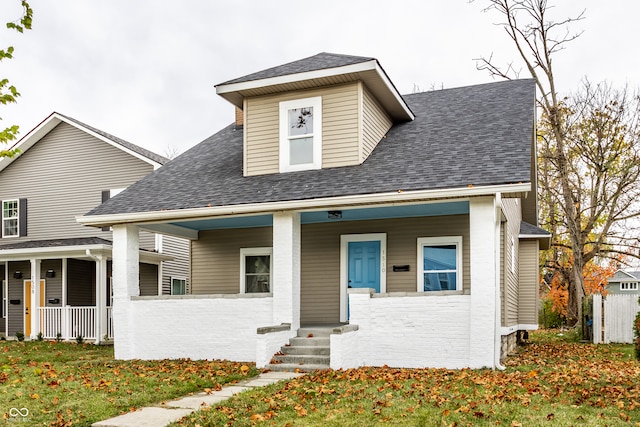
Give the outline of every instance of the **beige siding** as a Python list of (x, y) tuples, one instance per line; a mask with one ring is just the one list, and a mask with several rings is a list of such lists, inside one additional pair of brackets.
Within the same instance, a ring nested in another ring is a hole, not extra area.
[(351, 84), (251, 98), (246, 99), (245, 108), (246, 122), (244, 126), (245, 138), (245, 175), (279, 173), (279, 102), (309, 97), (322, 96), (323, 168), (359, 164), (358, 126), (359, 118), (358, 83)]
[(84, 227), (76, 222), (75, 216), (84, 214), (101, 203), (102, 191), (112, 189), (127, 187), (152, 171), (152, 166), (66, 123), (61, 123), (41, 140), (0, 173), (0, 199), (27, 198), (28, 208), (28, 236), (21, 238), (1, 239), (0, 243), (59, 238), (98, 236), (110, 240), (112, 233), (91, 227)]
[(363, 87), (363, 120), (362, 127), (363, 131), (362, 142), (362, 146), (360, 162), (363, 163), (375, 148), (379, 142), (386, 134), (393, 124), (392, 121), (382, 107), (366, 88), (367, 87)]
[(272, 247), (272, 227), (242, 229), (201, 231), (199, 240), (191, 241), (191, 294), (200, 294), (240, 293), (240, 249), (255, 247)]
[(500, 275), (500, 293), (501, 321), (501, 325), (506, 325), (506, 291), (505, 280), (507, 265), (505, 261), (505, 248), (507, 247), (506, 243), (505, 232), (505, 222), (501, 222), (500, 227), (500, 265), (501, 267), (499, 271)]
[(174, 257), (174, 261), (167, 261), (163, 263), (162, 293), (166, 295), (171, 294), (171, 277), (187, 279), (187, 288), (186, 293), (190, 293), (189, 274), (189, 242), (188, 240), (170, 236), (162, 236), (162, 253)]
[[(302, 225), (301, 250), (301, 320), (304, 324), (339, 322), (339, 312), (340, 236), (344, 234), (387, 233), (387, 292), (415, 292), (417, 288), (417, 237), (424, 237), (461, 235), (463, 239), (463, 288), (465, 292), (470, 292), (469, 249), (469, 223), (468, 214), (442, 217), (421, 217), (415, 218), (312, 224)], [(234, 230), (203, 231), (199, 240), (192, 242), (191, 273), (193, 294), (239, 293), (240, 247), (272, 247), (272, 228), (266, 227)], [(407, 265), (411, 266), (409, 272), (393, 272), (393, 265)]]
[[(313, 224), (302, 226), (301, 319), (303, 324), (339, 322), (339, 312), (340, 238), (341, 234), (387, 233), (387, 292), (415, 292), (417, 288), (417, 237), (463, 235), (463, 289), (469, 292), (469, 222), (467, 214), (443, 217), (422, 217), (416, 218)], [(406, 265), (410, 265), (410, 272), (393, 272), (393, 265)]]
[[(519, 241), (519, 233), (521, 220), (520, 203), (520, 199), (503, 199), (503, 212), (507, 220), (504, 224), (505, 230), (503, 243), (504, 247), (504, 290), (503, 301), (504, 321), (503, 326), (512, 326), (518, 324), (518, 293), (519, 255), (518, 247)], [(512, 245), (515, 247), (512, 253)]]
[(140, 263), (139, 278), (139, 282), (140, 296), (153, 296), (158, 295), (158, 266), (154, 264)]
[(524, 240), (520, 242), (520, 275), (519, 280), (520, 284), (519, 289), (519, 310), (518, 323), (523, 324), (538, 324), (538, 309), (539, 265), (539, 243), (535, 240)]

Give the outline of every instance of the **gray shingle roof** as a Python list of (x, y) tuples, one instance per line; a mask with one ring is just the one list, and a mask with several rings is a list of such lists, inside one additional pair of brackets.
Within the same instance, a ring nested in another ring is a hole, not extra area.
[(14, 249), (30, 249), (52, 247), (86, 246), (89, 245), (112, 245), (111, 241), (97, 237), (88, 237), (84, 238), (78, 238), (56, 239), (45, 240), (25, 241), (9, 244), (0, 245), (0, 251)]
[(394, 125), (362, 165), (247, 177), (242, 176), (242, 131), (231, 125), (210, 137), (90, 212), (87, 215), (143, 212), (217, 206), (391, 192), (399, 190), (427, 190), (531, 182), (531, 148), (534, 125), (535, 91), (534, 81), (529, 79), (501, 82), (413, 94), (403, 97), (417, 116), (414, 121)]
[(523, 221), (521, 221), (519, 235), (535, 236), (539, 236), (543, 237), (552, 235), (549, 232), (541, 228)]
[(71, 117), (58, 113), (57, 114), (63, 117), (108, 139), (136, 153), (162, 165), (168, 162), (170, 160), (134, 144), (100, 130)]
[(257, 80), (287, 75), (319, 70), (340, 67), (373, 60), (376, 58), (367, 57), (353, 56), (323, 52), (313, 56), (257, 72), (221, 83), (216, 86)]

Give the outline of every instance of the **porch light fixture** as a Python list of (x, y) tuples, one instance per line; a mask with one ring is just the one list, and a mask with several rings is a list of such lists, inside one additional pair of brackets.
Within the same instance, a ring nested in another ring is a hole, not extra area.
[(342, 217), (342, 211), (328, 211), (328, 219), (341, 219)]
[(52, 269), (48, 269), (45, 274), (46, 278), (54, 278), (55, 276), (55, 271)]
[(22, 277), (22, 272), (18, 271), (17, 271), (13, 273), (13, 277), (16, 279), (21, 279)]

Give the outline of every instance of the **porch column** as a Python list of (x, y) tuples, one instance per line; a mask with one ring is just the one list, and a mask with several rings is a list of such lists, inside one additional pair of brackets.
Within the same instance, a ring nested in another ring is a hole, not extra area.
[(132, 320), (133, 316), (130, 307), (131, 303), (130, 297), (139, 295), (139, 231), (137, 226), (124, 224), (113, 226), (113, 253), (112, 257), (113, 297), (113, 306), (112, 310), (114, 331), (114, 351), (116, 359), (130, 359), (135, 357), (134, 349), (135, 339), (133, 332), (134, 325)]
[(94, 255), (96, 267), (96, 307), (95, 330), (95, 335), (96, 339), (94, 343), (98, 344), (103, 341), (103, 337), (107, 334), (107, 321), (106, 301), (107, 261), (105, 255), (99, 255), (95, 256)]
[(483, 197), (481, 198), (471, 198), (469, 203), (470, 239), (469, 245), (470, 251), (470, 285), (471, 289), (470, 326), (470, 351), (469, 362), (471, 368), (496, 367), (496, 339), (500, 339), (499, 334), (496, 338), (496, 330), (500, 325), (496, 324), (500, 286), (497, 266), (499, 261), (499, 246), (496, 239), (496, 227), (499, 236), (499, 224), (500, 219), (496, 211), (496, 197)]
[(31, 281), (31, 313), (29, 313), (31, 320), (31, 325), (30, 338), (35, 340), (40, 330), (40, 318), (39, 311), (41, 295), (40, 294), (40, 276), (41, 260), (37, 259), (30, 259), (31, 275), (30, 273)]
[(300, 325), (300, 237), (301, 233), (300, 214), (296, 212), (281, 212), (273, 214), (273, 271), (272, 275), (273, 281), (272, 291), (273, 295), (273, 318), (275, 324), (290, 323), (293, 330), (297, 330)]

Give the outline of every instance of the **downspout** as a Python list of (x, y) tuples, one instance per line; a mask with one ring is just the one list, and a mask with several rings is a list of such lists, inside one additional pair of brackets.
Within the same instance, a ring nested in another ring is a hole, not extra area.
[(495, 205), (494, 241), (495, 278), (495, 319), (494, 323), (495, 327), (494, 338), (494, 368), (500, 370), (504, 370), (507, 368), (502, 365), (500, 360), (501, 352), (501, 340), (502, 336), (501, 329), (501, 310), (502, 308), (500, 302), (500, 272), (502, 267), (500, 261), (500, 250), (501, 244), (500, 233), (500, 229), (502, 213), (502, 204), (501, 193), (496, 193), (494, 201)]

